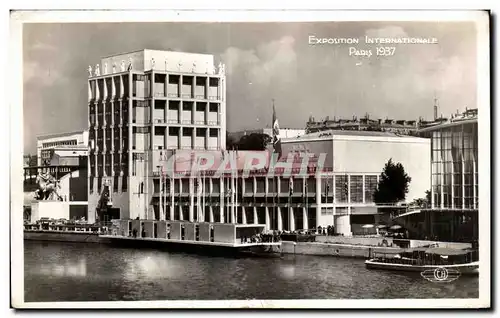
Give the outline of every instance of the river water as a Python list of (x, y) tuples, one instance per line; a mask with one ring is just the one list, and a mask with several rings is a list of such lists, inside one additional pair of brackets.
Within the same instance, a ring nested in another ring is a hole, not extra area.
[(427, 281), (418, 274), (399, 273), (366, 269), (363, 260), (316, 256), (286, 255), (281, 259), (208, 257), (190, 254), (172, 253), (157, 250), (116, 248), (97, 244), (43, 242), (24, 241), (25, 301), (106, 301), (129, 300), (233, 300), (256, 299), (344, 299), (405, 298), (478, 298), (478, 278), (464, 276), (451, 283), (435, 283)]

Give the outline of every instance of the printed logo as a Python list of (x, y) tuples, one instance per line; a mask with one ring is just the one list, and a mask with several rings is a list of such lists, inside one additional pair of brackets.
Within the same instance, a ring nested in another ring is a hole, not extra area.
[(421, 271), (421, 276), (426, 279), (432, 282), (436, 283), (447, 282), (451, 282), (459, 278), (460, 277), (460, 273), (458, 270), (454, 269), (449, 269), (442, 267), (438, 267), (438, 268), (426, 270), (422, 272)]

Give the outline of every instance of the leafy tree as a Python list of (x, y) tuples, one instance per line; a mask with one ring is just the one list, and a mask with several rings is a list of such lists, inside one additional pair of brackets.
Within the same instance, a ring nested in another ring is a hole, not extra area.
[(237, 140), (236, 142), (235, 138), (228, 134), (230, 133), (226, 132), (226, 148), (227, 150), (231, 150), (235, 148), (236, 148)]
[(405, 199), (411, 179), (405, 171), (401, 163), (394, 163), (390, 158), (385, 166), (383, 171), (380, 176), (378, 186), (373, 195), (373, 199), (376, 204), (387, 203), (396, 203)]
[(272, 140), (272, 139), (269, 135), (261, 133), (254, 133), (242, 136), (240, 140), (236, 144), (236, 148), (239, 150), (245, 150), (258, 151), (265, 150), (267, 146)]

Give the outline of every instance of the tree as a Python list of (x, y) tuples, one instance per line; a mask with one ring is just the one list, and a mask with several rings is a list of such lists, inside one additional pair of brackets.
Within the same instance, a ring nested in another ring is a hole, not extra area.
[(232, 137), (227, 131), (226, 134), (226, 148), (227, 150), (231, 150), (236, 147), (237, 142), (234, 137)]
[(376, 204), (387, 203), (395, 203), (405, 200), (411, 178), (405, 171), (401, 163), (393, 163), (392, 159), (389, 159), (385, 166), (383, 171), (380, 176), (378, 186), (373, 195), (373, 199)]
[(253, 133), (248, 135), (244, 135), (236, 144), (237, 144), (237, 149), (240, 150), (245, 150), (260, 151), (265, 150), (267, 146), (272, 140), (272, 139), (269, 135), (261, 133)]

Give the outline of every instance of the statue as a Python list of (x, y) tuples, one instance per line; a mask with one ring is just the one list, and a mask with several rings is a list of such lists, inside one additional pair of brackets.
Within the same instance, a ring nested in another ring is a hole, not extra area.
[(155, 61), (153, 57), (151, 60), (151, 69), (154, 70), (155, 65)]
[(104, 63), (104, 66), (103, 75), (106, 75), (108, 72), (108, 68), (107, 63)]
[(95, 76), (100, 76), (100, 73), (99, 64), (96, 64), (95, 71)]
[(90, 64), (88, 68), (89, 77), (92, 77), (92, 67)]
[(222, 74), (222, 67), (223, 67), (221, 62), (220, 61), (218, 68), (218, 73), (219, 75)]
[(122, 60), (121, 63), (121, 71), (124, 72), (125, 70), (125, 60)]
[(130, 56), (129, 60), (129, 64), (128, 69), (130, 72), (133, 68), (132, 62), (132, 58)]
[(38, 184), (38, 188), (35, 192), (35, 200), (53, 200), (58, 199), (56, 200), (62, 201), (61, 196), (57, 193), (57, 189), (60, 189), (60, 185), (58, 180), (56, 180), (53, 176), (48, 173), (40, 173), (36, 179), (36, 183)]
[(194, 60), (192, 68), (192, 72), (195, 73), (196, 71), (196, 63)]
[(178, 63), (178, 69), (180, 73), (181, 70), (182, 63), (181, 59)]
[(115, 73), (116, 73), (116, 64), (117, 63), (113, 62), (112, 67), (112, 72)]

